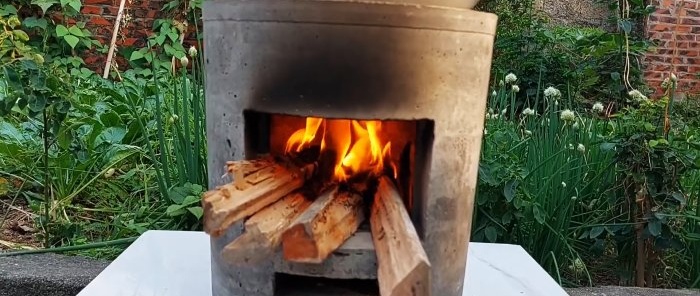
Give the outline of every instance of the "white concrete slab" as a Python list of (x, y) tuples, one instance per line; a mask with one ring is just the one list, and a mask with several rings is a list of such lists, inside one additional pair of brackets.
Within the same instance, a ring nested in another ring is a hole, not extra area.
[[(141, 236), (88, 285), (77, 296), (211, 296), (211, 279), (209, 237), (202, 232), (164, 231), (148, 231)], [(551, 296), (568, 295), (520, 246), (499, 244), (470, 243), (464, 293), (465, 296)]]

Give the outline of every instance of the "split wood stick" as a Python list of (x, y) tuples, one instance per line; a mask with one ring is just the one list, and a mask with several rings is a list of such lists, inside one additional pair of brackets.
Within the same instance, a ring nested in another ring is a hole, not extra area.
[(116, 46), (116, 42), (119, 30), (121, 24), (121, 20), (123, 16), (123, 12), (126, 0), (121, 0), (120, 3), (117, 14), (112, 34), (112, 36), (105, 66), (103, 73), (103, 77), (105, 80), (108, 76), (113, 58), (114, 51)]
[(334, 251), (338, 248), (354, 233), (365, 218), (363, 211), (363, 202), (361, 196), (347, 192), (338, 192), (337, 186), (323, 194), (312, 203), (307, 210), (297, 218), (283, 235), (282, 244), (283, 256), (287, 261), (302, 263), (321, 263)]
[(393, 184), (387, 177), (381, 177), (379, 183), (372, 207), (370, 220), (372, 236), (376, 252), (378, 265), (378, 279), (381, 296), (397, 296), (412, 295), (417, 296), (430, 295), (430, 273), (431, 265), (421, 243), (402, 200)]
[(308, 208), (311, 203), (306, 197), (299, 193), (292, 193), (258, 212), (245, 222), (245, 233), (226, 246), (222, 251), (222, 258), (230, 264), (239, 266), (246, 265), (254, 265), (264, 260), (269, 259), (280, 244), (283, 232), (290, 226), (292, 222)]
[(204, 211), (204, 231), (212, 236), (217, 237), (221, 235), (232, 225), (238, 221), (254, 214), (258, 211), (280, 199), (303, 185), (305, 181), (309, 179), (315, 170), (316, 164), (306, 165), (300, 168), (284, 161), (277, 161), (271, 158), (267, 158), (251, 161), (242, 161), (236, 165), (240, 168), (234, 171), (234, 182), (219, 187), (204, 194), (202, 198), (202, 204)]

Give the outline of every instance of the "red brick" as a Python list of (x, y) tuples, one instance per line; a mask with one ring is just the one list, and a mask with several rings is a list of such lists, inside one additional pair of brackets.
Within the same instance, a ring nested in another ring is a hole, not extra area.
[(677, 25), (679, 26), (674, 26), (674, 28), (675, 32), (680, 33), (691, 33), (692, 29), (692, 27), (687, 25)]
[(676, 34), (676, 38), (677, 40), (681, 40), (696, 41), (696, 34)]
[(82, 14), (86, 14), (101, 15), (103, 10), (100, 6), (87, 5), (82, 7), (81, 12)]
[(670, 60), (671, 59), (667, 56), (663, 55), (657, 55), (649, 54), (645, 56), (648, 63), (650, 62), (665, 63), (669, 62)]
[[(114, 16), (115, 16), (115, 18), (118, 13), (118, 6), (105, 6), (104, 9), (104, 13), (105, 15)], [(125, 9), (123, 13), (128, 14), (130, 10), (131, 9)]]
[(697, 9), (697, 1), (684, 1), (683, 6), (684, 8), (689, 9)]
[(691, 17), (700, 18), (700, 10), (686, 10), (686, 13), (688, 17)]
[(652, 31), (661, 32), (670, 31), (672, 30), (672, 26), (668, 24), (656, 23), (650, 23), (651, 25), (651, 29)]
[(682, 18), (681, 20), (681, 24), (686, 25), (692, 25), (690, 26), (696, 25), (700, 25), (700, 19), (692, 18)]
[(84, 58), (85, 65), (86, 64), (88, 65), (97, 63), (99, 61), (99, 57), (96, 55), (90, 55)]
[(85, 5), (103, 4), (108, 4), (113, 5), (115, 4), (113, 0), (84, 0), (83, 3)]
[(656, 50), (656, 54), (661, 55), (669, 55), (673, 54), (673, 50), (669, 48), (659, 48)]
[(133, 46), (140, 40), (137, 38), (125, 38), (121, 43), (122, 45), (127, 46)]
[(648, 72), (643, 76), (648, 80), (657, 80), (665, 78), (663, 72)]
[(113, 25), (112, 21), (106, 19), (106, 18), (98, 16), (91, 17), (90, 24), (100, 26), (113, 26)]
[(678, 65), (674, 67), (674, 72), (678, 74), (678, 75), (682, 75), (683, 73), (687, 73), (689, 69), (689, 66), (685, 65)]
[(700, 48), (697, 48), (696, 46), (696, 48), (688, 50), (679, 50), (678, 53), (679, 56), (688, 57), (696, 57), (700, 56)]

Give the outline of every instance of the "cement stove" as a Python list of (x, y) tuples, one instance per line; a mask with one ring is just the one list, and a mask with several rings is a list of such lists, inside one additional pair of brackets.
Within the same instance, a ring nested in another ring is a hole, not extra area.
[[(209, 184), (212, 189), (232, 180), (218, 177), (227, 174), (225, 163), (232, 160), (257, 159), (262, 155), (284, 153), (288, 139), (299, 128), (309, 129), (309, 118), (323, 119), (324, 128), (335, 120), (381, 123), (384, 129), (380, 137), (393, 143), (386, 153), (397, 166), (393, 171), (395, 184), (430, 263), (429, 291), (436, 296), (461, 296), (470, 230), (494, 38), (497, 20), (495, 15), (473, 11), (471, 1), (437, 0), (428, 1), (272, 0), (213, 0), (205, 2), (204, 13), (208, 147)], [(320, 278), (377, 280), (377, 257), (371, 234), (363, 226), (339, 248), (320, 263), (286, 262), (279, 251), (265, 260), (252, 264), (233, 264), (222, 258), (222, 250), (244, 232), (244, 221), (237, 221), (221, 233), (211, 236), (213, 295), (277, 295), (285, 275), (305, 276), (304, 281)], [(368, 123), (363, 123), (364, 130), (371, 130)]]

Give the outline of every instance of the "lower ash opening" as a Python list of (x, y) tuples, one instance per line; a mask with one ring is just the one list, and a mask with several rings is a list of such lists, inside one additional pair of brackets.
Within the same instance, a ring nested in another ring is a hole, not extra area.
[(340, 279), (321, 279), (277, 273), (275, 277), (276, 286), (275, 295), (282, 296), (305, 296), (328, 295), (348, 295), (379, 296), (379, 288), (376, 280)]
[[(429, 167), (433, 139), (434, 121), (425, 119), (415, 120), (375, 120), (311, 117), (266, 113), (247, 110), (245, 114), (246, 159), (254, 159), (265, 155), (282, 156), (292, 156), (306, 162), (318, 162), (320, 173), (304, 186), (310, 196), (316, 196), (332, 183), (339, 185), (339, 190), (362, 195), (365, 205), (370, 205), (375, 191), (378, 177), (385, 176), (391, 180), (399, 192), (419, 236), (423, 238), (423, 230), (421, 218), (424, 208), (423, 197), (426, 193)], [(348, 165), (340, 164), (351, 158), (354, 147), (357, 152), (368, 154), (378, 150), (382, 161), (365, 161), (365, 167), (353, 170), (352, 160), (347, 161)], [(371, 145), (356, 147), (362, 140), (362, 133), (372, 134)], [(293, 138), (300, 135), (302, 139), (295, 142)], [(347, 146), (346, 139), (351, 139)], [(338, 177), (339, 172), (345, 176)], [(343, 133), (350, 133), (349, 137)]]

